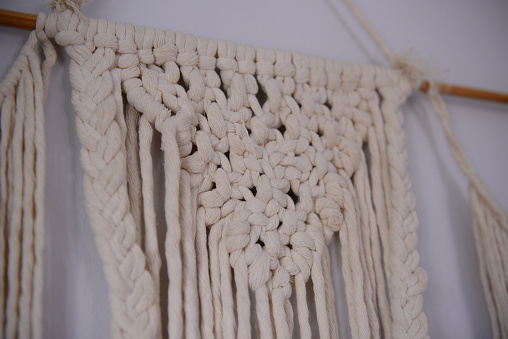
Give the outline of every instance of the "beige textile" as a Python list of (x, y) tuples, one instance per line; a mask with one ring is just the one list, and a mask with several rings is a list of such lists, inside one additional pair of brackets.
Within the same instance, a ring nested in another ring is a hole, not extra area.
[[(287, 52), (257, 49), (228, 42), (196, 38), (189, 35), (85, 18), (69, 10), (49, 17), (44, 29), (72, 58), (70, 69), (78, 132), (83, 146), (81, 154), (88, 213), (110, 287), (113, 337), (155, 337), (161, 334), (160, 266), (162, 261), (157, 246), (153, 205), (153, 182), (149, 149), (155, 132), (160, 133), (164, 152), (166, 237), (163, 252), (169, 277), (167, 323), (169, 338), (205, 336), (213, 332), (217, 338), (249, 337), (254, 327), (263, 338), (290, 336), (297, 321), (301, 337), (310, 337), (309, 313), (316, 313), (320, 338), (337, 337), (337, 329), (326, 245), (338, 231), (351, 330), (355, 338), (387, 336), (402, 337), (426, 337), (427, 327), (420, 305), (427, 276), (418, 266), (414, 202), (406, 169), (407, 161), (399, 107), (411, 90), (409, 80), (399, 71), (371, 66), (352, 65)], [(139, 128), (139, 150), (128, 134)], [(297, 305), (294, 313), (289, 297), (296, 292)], [(312, 282), (312, 310), (306, 287)], [(251, 305), (257, 322), (250, 324)], [(366, 152), (372, 167), (368, 169)]]
[[(45, 46), (46, 60), (41, 70), (39, 60), (18, 62), (2, 84), (1, 193), (1, 273), (7, 272), (1, 296), (0, 331), (7, 338), (41, 337), (41, 269), (39, 265), (41, 246), (30, 237), (40, 240), (41, 224), (40, 192), (30, 180), (35, 172), (42, 186), (43, 143), (35, 143), (22, 160), (19, 138), (41, 140), (42, 99), (54, 55), (46, 39), (51, 38), (71, 56), (70, 73), (84, 176), (86, 207), (108, 283), (112, 318), (112, 338), (248, 338), (252, 337), (271, 338), (338, 338), (338, 326), (350, 326), (353, 338), (427, 338), (427, 321), (421, 306), (427, 278), (418, 264), (415, 201), (410, 189), (400, 106), (414, 89), (411, 74), (397, 69), (350, 64), (283, 51), (267, 50), (173, 32), (84, 17), (76, 8), (57, 7), (53, 14), (38, 16), (38, 28), (24, 50), (35, 55), (37, 38)], [(337, 324), (328, 245), (334, 240), (340, 248), (349, 324)], [(35, 93), (28, 111), (38, 128), (33, 136), (20, 99), (26, 88)], [(154, 176), (156, 148), (163, 148), (164, 178)], [(164, 183), (164, 211), (155, 210), (155, 184)], [(318, 330), (311, 332), (310, 318), (317, 318)], [(25, 85), (25, 73), (34, 77)], [(35, 206), (35, 227), (30, 221)]]
[[(42, 30), (45, 15), (41, 14), (36, 31), (31, 33), (28, 41), (22, 49), (11, 69), (0, 84), (0, 277), (0, 338), (42, 338), (43, 249), (44, 235), (44, 188), (45, 166), (44, 111), (44, 99), (51, 69), (56, 59), (55, 49)], [(43, 51), (43, 59), (38, 52), (39, 46)]]

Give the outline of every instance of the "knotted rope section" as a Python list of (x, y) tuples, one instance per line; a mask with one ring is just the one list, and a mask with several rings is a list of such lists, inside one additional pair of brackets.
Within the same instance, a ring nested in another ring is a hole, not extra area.
[[(393, 324), (386, 289), (397, 291), (400, 312), (414, 312), (408, 298), (407, 279), (395, 265), (403, 255), (410, 262), (401, 264), (422, 280), (412, 235), (416, 227), (413, 198), (409, 188), (399, 106), (411, 89), (402, 73), (370, 66), (350, 65), (286, 52), (265, 50), (165, 31), (84, 18), (73, 9), (54, 14), (45, 29), (71, 56), (73, 96), (81, 142), (88, 212), (109, 283), (114, 337), (160, 337), (166, 326), (170, 338), (207, 336), (249, 338), (255, 330), (262, 338), (290, 337), (297, 329), (302, 337), (311, 338), (311, 315), (316, 314), (320, 338), (337, 338), (338, 332), (327, 244), (339, 233), (350, 325), (355, 338), (389, 336)], [(162, 263), (155, 225), (153, 159), (150, 149), (155, 130), (160, 133), (164, 162), (165, 263)], [(368, 169), (364, 146), (371, 148), (373, 170)], [(421, 283), (411, 287), (413, 295), (419, 295), (425, 286)], [(296, 292), (296, 318), (290, 298)], [(412, 331), (425, 333), (426, 327), (412, 327)], [(167, 278), (161, 276), (161, 266), (168, 272)], [(411, 234), (398, 234), (405, 228)], [(377, 183), (371, 190), (369, 180)]]
[[(412, 88), (403, 72), (371, 66), (352, 65), (281, 51), (265, 50), (171, 32), (83, 17), (74, 2), (56, 1), (55, 10), (44, 22), (44, 31), (71, 56), (70, 72), (84, 175), (84, 188), (87, 211), (108, 282), (114, 338), (242, 337), (287, 338), (298, 332), (303, 339), (313, 336), (311, 322), (316, 321), (320, 338), (338, 338), (339, 328), (335, 313), (335, 290), (330, 274), (330, 258), (327, 245), (335, 240), (340, 248), (351, 332), (355, 338), (389, 336), (403, 325), (407, 334), (425, 336), (427, 326), (414, 326), (412, 321), (399, 325), (400, 318), (420, 319), (424, 274), (418, 266), (415, 238), (414, 198), (410, 192), (400, 106)], [(15, 337), (17, 291), (16, 271), (9, 286), (6, 337)], [(2, 139), (2, 159), (19, 159), (19, 139)], [(154, 176), (158, 157), (152, 145), (160, 138), (164, 168), (160, 176)], [(156, 193), (163, 187), (164, 215), (155, 209)], [(9, 240), (9, 253), (14, 253), (10, 269), (16, 268), (16, 241)], [(4, 112), (25, 111), (23, 103), (7, 104)], [(2, 197), (17, 198), (20, 191), (7, 186)], [(5, 161), (2, 174), (20, 176)], [(19, 124), (9, 122), (1, 127), (18, 131)]]

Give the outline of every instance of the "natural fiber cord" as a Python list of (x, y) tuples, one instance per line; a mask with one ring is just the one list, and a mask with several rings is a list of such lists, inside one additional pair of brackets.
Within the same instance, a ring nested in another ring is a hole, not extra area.
[[(55, 53), (48, 37), (64, 48), (71, 59), (70, 76), (83, 169), (86, 208), (109, 287), (112, 338), (292, 338), (339, 338), (328, 246), (334, 240), (339, 246), (350, 330), (353, 338), (428, 338), (427, 321), (421, 305), (428, 277), (418, 264), (415, 199), (410, 189), (401, 105), (414, 89), (416, 69), (393, 56), (394, 68), (350, 64), (288, 52), (260, 49), (173, 32), (84, 17), (78, 10), (79, 2), (55, 1), (52, 15), (39, 14), (38, 25), (0, 89), (1, 122), (0, 185), (1, 251), (0, 336), (7, 338), (43, 337), (41, 317), (44, 159), (43, 114), (44, 97)], [(481, 273), (496, 338), (507, 338), (507, 220), (467, 163), (451, 131), (444, 105), (436, 92), (430, 91), (430, 100), (440, 114), (455, 157), (470, 180), (477, 245), (481, 261)], [(154, 176), (157, 156), (153, 149), (162, 149), (163, 179)], [(162, 189), (164, 210), (156, 209), (157, 194)], [(37, 45), (43, 46), (44, 62), (36, 54)], [(310, 324), (316, 318), (317, 328)]]
[[(42, 338), (42, 291), (43, 273), (42, 253), (44, 238), (44, 189), (45, 167), (44, 104), (50, 72), (56, 58), (55, 50), (43, 31), (45, 18), (45, 14), (40, 14), (37, 23), (37, 29), (33, 32), (11, 69), (0, 85), (1, 128), (0, 151), (0, 279), (2, 286), (0, 297), (0, 333), (3, 338)], [(44, 57), (42, 61), (38, 54), (38, 46), (42, 46)]]

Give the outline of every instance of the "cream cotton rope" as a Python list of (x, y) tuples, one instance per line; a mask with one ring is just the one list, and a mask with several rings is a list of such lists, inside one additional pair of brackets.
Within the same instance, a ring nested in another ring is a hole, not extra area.
[[(412, 88), (402, 72), (371, 66), (352, 65), (287, 52), (256, 49), (227, 42), (196, 38), (188, 35), (86, 18), (75, 10), (61, 9), (47, 18), (44, 31), (71, 55), (70, 73), (83, 168), (87, 210), (110, 289), (112, 320), (111, 330), (113, 338), (206, 337), (213, 333), (216, 338), (242, 337), (287, 338), (297, 331), (304, 337), (338, 338), (327, 244), (335, 238), (340, 244), (350, 324), (354, 338), (392, 336), (387, 290), (396, 293), (390, 283), (399, 272), (387, 268), (402, 255), (410, 259), (409, 271), (417, 270), (414, 235), (400, 250), (393, 237), (405, 229), (413, 235), (416, 225), (413, 197), (409, 189), (399, 107)], [(166, 237), (161, 247), (155, 227), (153, 160), (150, 151), (155, 132), (160, 133), (164, 157)], [(411, 283), (413, 296), (424, 292), (425, 279)], [(369, 171), (363, 147), (369, 147), (374, 171)], [(316, 314), (318, 331), (311, 333), (310, 314)], [(415, 334), (426, 335), (426, 327), (415, 327)], [(163, 283), (162, 271), (167, 271), (169, 283)], [(166, 270), (161, 269), (163, 261), (158, 252), (164, 253)], [(291, 294), (296, 293), (296, 306), (290, 303)], [(404, 300), (405, 289), (398, 292)], [(377, 185), (370, 190), (370, 181)]]
[[(338, 338), (339, 326), (350, 326), (353, 338), (428, 338), (422, 301), (427, 279), (418, 262), (415, 205), (410, 183), (400, 107), (415, 86), (415, 67), (388, 68), (350, 64), (283, 51), (260, 49), (173, 32), (84, 17), (78, 10), (79, 1), (55, 1), (53, 14), (39, 14), (38, 25), (0, 89), (1, 118), (0, 161), (1, 264), (2, 282), (0, 330), (4, 338), (42, 337), (41, 321), (43, 184), (44, 174), (43, 99), (55, 53), (48, 39), (52, 39), (70, 55), (70, 75), (83, 170), (86, 208), (109, 287), (112, 338), (293, 338)], [(489, 308), (498, 337), (506, 337), (506, 246), (506, 220), (478, 179), (471, 179), (471, 198), (476, 218), (477, 247), (485, 259), (481, 267)], [(340, 251), (349, 324), (337, 323), (328, 244), (336, 242)], [(446, 110), (435, 92), (430, 92), (431, 101), (441, 115), (456, 157), (464, 159), (447, 122)], [(157, 148), (162, 149), (163, 179), (157, 175)], [(155, 208), (160, 189), (164, 199), (162, 212)], [(35, 51), (38, 43), (43, 47), (45, 59), (42, 63)], [(467, 173), (473, 173), (465, 160), (459, 161)], [(310, 326), (315, 317), (317, 328)], [(503, 273), (496, 265), (505, 265)]]
[[(45, 159), (44, 118), (44, 103), (51, 69), (56, 59), (55, 49), (43, 31), (46, 14), (40, 14), (37, 21), (37, 29), (30, 34), (29, 39), (9, 72), (0, 85), (1, 128), (0, 151), (0, 223), (1, 227), (0, 242), (0, 280), (2, 284), (0, 299), (0, 333), (3, 338), (42, 338), (42, 293), (43, 271), (42, 254), (44, 239), (44, 193)], [(39, 45), (43, 51), (43, 60), (38, 53)]]

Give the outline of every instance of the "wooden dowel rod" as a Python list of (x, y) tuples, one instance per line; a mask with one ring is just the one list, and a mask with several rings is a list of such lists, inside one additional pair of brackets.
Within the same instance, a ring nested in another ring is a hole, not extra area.
[(29, 30), (34, 30), (36, 25), (36, 20), (37, 16), (32, 14), (1, 9), (0, 10), (0, 25), (5, 26), (24, 29)]
[[(508, 103), (508, 94), (482, 90), (462, 86), (443, 83), (436, 83), (439, 93), (445, 94), (465, 97), (484, 100), (506, 103)], [(0, 9), (0, 25), (5, 26), (31, 30), (35, 29), (36, 21), (36, 15), (20, 12)], [(423, 92), (427, 92), (429, 88), (429, 82), (425, 80), (421, 83), (420, 90)]]
[[(445, 94), (465, 97), (497, 102), (508, 103), (508, 94), (501, 93), (477, 89), (456, 85), (449, 84), (445, 83), (436, 83), (437, 89), (441, 94)], [(420, 90), (423, 92), (427, 92), (430, 86), (429, 82), (426, 80), (421, 83)]]

